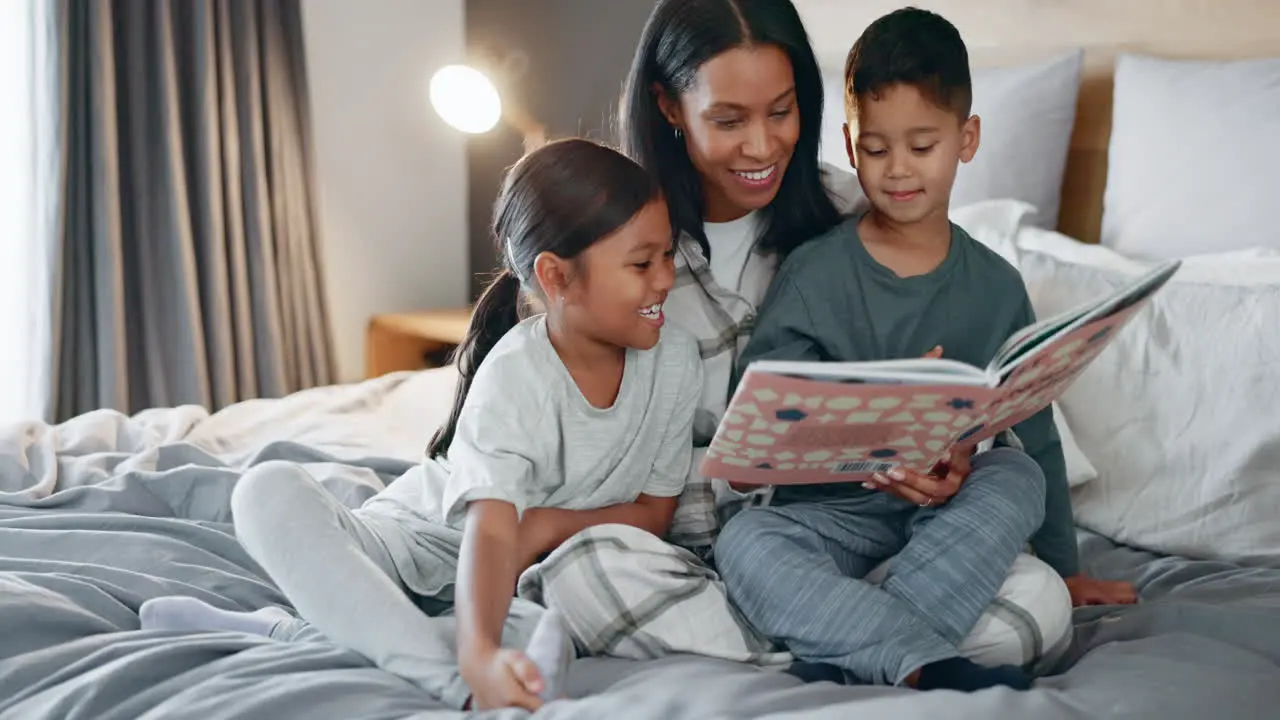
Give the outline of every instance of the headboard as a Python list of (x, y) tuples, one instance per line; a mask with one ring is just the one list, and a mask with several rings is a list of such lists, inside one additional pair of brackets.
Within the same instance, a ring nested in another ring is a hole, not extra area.
[(1097, 242), (1100, 230), (1110, 131), (1112, 78), (1116, 53), (1126, 51), (1172, 58), (1221, 59), (1280, 56), (1280, 0), (916, 0), (793, 0), (803, 19), (821, 63), (840, 68), (850, 46), (865, 27), (877, 17), (907, 4), (937, 12), (955, 24), (965, 39), (974, 67), (1002, 65), (1037, 60), (1076, 48), (1085, 48), (1085, 69), (1063, 186), (1059, 231), (1085, 242)]

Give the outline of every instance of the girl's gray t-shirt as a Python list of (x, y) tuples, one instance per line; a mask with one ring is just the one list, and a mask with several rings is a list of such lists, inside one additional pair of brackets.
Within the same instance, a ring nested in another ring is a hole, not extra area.
[(635, 501), (641, 494), (671, 498), (683, 492), (692, 459), (692, 421), (701, 393), (702, 365), (696, 343), (690, 334), (672, 326), (663, 327), (658, 345), (648, 350), (628, 349), (618, 397), (610, 408), (595, 408), (584, 397), (548, 339), (544, 315), (526, 319), (506, 334), (482, 362), (467, 396), (447, 458), (428, 458), (365, 504), (360, 511), (388, 547), (407, 586), (422, 594), (431, 594), (452, 581), (467, 503), (488, 498), (511, 503), (521, 515), (529, 507), (591, 509)]

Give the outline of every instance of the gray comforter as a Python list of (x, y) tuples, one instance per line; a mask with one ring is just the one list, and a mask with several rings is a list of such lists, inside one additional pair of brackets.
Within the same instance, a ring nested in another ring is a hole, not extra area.
[[(311, 431), (291, 433), (314, 442), (287, 441), (288, 422), (237, 434), (190, 410), (130, 419), (106, 413), (60, 428), (27, 425), (0, 433), (0, 720), (189, 718), (356, 719), (455, 717), (432, 698), (351, 653), (325, 643), (289, 644), (229, 633), (179, 634), (138, 631), (137, 607), (147, 598), (180, 592), (232, 609), (288, 603), (235, 541), (228, 515), (228, 495), (245, 466), (280, 457), (303, 462), (346, 502), (356, 504), (409, 467), (409, 454), (361, 456), (341, 451), (341, 422), (326, 443), (315, 439), (321, 419), (347, 417), (351, 398), (329, 398), (330, 412), (304, 412)], [(924, 693), (885, 688), (802, 685), (784, 675), (691, 656), (646, 663), (592, 658), (576, 663), (570, 680), (575, 699), (551, 703), (536, 716), (553, 720), (576, 718), (901, 718), (1266, 718), (1280, 717), (1280, 571), (1152, 556), (1085, 534), (1081, 544), (1092, 573), (1135, 580), (1144, 600), (1133, 608), (1079, 610), (1075, 646), (1057, 673), (1041, 680), (1034, 692)], [(507, 710), (492, 717), (522, 717), (524, 713)]]

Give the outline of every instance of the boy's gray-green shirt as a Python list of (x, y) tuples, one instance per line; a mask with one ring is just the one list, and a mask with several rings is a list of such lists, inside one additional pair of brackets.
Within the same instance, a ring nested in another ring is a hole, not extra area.
[[(858, 216), (851, 217), (836, 228), (796, 249), (782, 264), (767, 293), (751, 337), (735, 369), (731, 392), (749, 363), (763, 359), (833, 361), (866, 361), (920, 357), (940, 344), (946, 357), (984, 368), (1010, 334), (1034, 322), (1034, 313), (1022, 278), (1014, 267), (953, 223), (949, 250), (941, 265), (925, 275), (902, 278), (873, 259), (857, 235)], [(1042, 527), (1030, 541), (1035, 554), (1066, 578), (1077, 573), (1079, 560), (1064, 457), (1050, 407), (1013, 428), (1027, 453), (1041, 466), (1046, 478), (1046, 515)], [(782, 502), (825, 499), (870, 492), (854, 482), (776, 488), (775, 499)]]

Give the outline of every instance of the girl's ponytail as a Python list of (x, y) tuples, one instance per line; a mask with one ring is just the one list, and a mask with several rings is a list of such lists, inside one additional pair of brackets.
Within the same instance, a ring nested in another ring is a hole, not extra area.
[(427, 452), (430, 458), (445, 457), (455, 434), (464, 403), (475, 375), (483, 360), (503, 336), (521, 321), (519, 315), (521, 284), (517, 276), (509, 269), (503, 269), (480, 296), (472, 315), (466, 336), (455, 352), (454, 357), (460, 377), (448, 421), (436, 431), (429, 444)]

